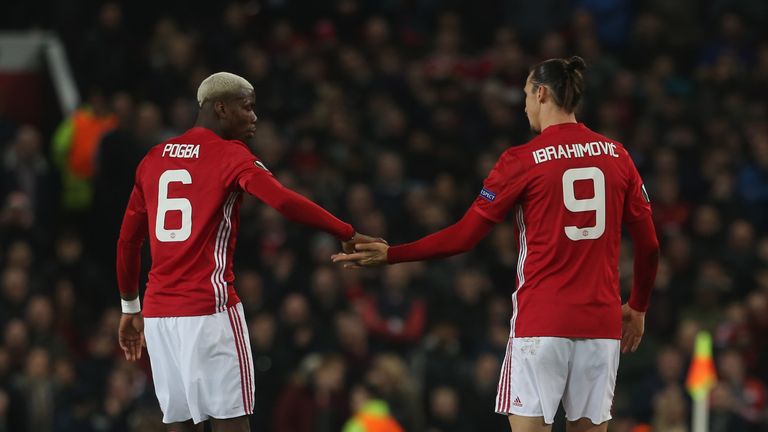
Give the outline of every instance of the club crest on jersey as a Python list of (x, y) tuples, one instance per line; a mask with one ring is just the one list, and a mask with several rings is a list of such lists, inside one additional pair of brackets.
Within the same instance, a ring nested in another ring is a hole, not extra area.
[(485, 188), (482, 188), (480, 192), (480, 196), (490, 202), (494, 201), (496, 197), (496, 194), (492, 192)]
[(644, 184), (642, 184), (641, 187), (641, 189), (643, 197), (646, 201), (646, 202), (650, 203), (650, 199)]
[(254, 165), (268, 172), (270, 172), (269, 171), (265, 165), (260, 161), (259, 160), (255, 160), (254, 163)]

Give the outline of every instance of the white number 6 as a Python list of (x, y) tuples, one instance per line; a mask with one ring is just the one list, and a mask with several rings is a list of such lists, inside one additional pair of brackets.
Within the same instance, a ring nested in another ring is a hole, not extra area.
[[(577, 168), (566, 170), (562, 177), (563, 193), (563, 199), (565, 207), (572, 212), (578, 212), (595, 211), (595, 226), (589, 227), (564, 226), (566, 236), (573, 241), (597, 239), (602, 236), (605, 230), (605, 180), (603, 172), (598, 167), (590, 167), (588, 168)], [(575, 199), (574, 182), (578, 180), (592, 180), (594, 187), (594, 197), (586, 199)]]
[[(185, 198), (168, 198), (168, 187), (171, 182), (180, 182), (184, 184), (192, 184), (192, 179), (190, 173), (184, 169), (167, 170), (159, 177), (158, 192), (158, 203), (155, 228), (155, 233), (158, 240), (162, 242), (179, 242), (187, 240), (190, 237), (192, 228), (192, 209), (191, 202)], [(181, 211), (181, 228), (168, 230), (164, 228), (166, 212), (176, 210)]]

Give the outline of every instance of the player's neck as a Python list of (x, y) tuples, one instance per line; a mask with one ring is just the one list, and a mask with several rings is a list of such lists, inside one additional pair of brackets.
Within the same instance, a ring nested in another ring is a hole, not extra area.
[(218, 122), (207, 120), (202, 114), (198, 116), (194, 126), (197, 127), (202, 127), (208, 129), (220, 137), (222, 137), (222, 132), (217, 124)]
[(566, 112), (560, 109), (551, 109), (553, 110), (548, 110), (541, 113), (541, 121), (540, 123), (542, 132), (548, 127), (554, 125), (566, 123), (576, 123), (575, 114)]

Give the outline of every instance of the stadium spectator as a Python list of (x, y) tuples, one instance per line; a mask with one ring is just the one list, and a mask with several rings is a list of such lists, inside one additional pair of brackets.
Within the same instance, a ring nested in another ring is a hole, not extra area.
[[(683, 384), (686, 367), (684, 363), (685, 359), (678, 349), (671, 346), (661, 347), (656, 357), (654, 371), (643, 379), (641, 384), (633, 388), (632, 403), (633, 417), (642, 423), (653, 423), (653, 416), (660, 403), (659, 399), (676, 401), (677, 397), (685, 395), (685, 389)], [(687, 413), (687, 401), (683, 398), (682, 414)], [(661, 421), (673, 421), (671, 419)], [(673, 417), (677, 417), (677, 412)], [(682, 415), (683, 418), (688, 418)]]
[(369, 295), (359, 301), (357, 307), (365, 325), (372, 336), (382, 350), (394, 350), (403, 352), (417, 343), (423, 332), (427, 312), (425, 302), (416, 296), (411, 285), (411, 273), (409, 267), (405, 266), (387, 268), (382, 280), (382, 285), (378, 293)]
[(390, 415), (388, 406), (386, 402), (377, 397), (376, 390), (372, 386), (358, 383), (351, 388), (350, 395), (351, 411), (355, 414), (345, 424), (341, 432), (371, 432), (375, 431), (384, 432), (400, 432), (404, 430)]
[(52, 158), (62, 176), (62, 209), (69, 222), (78, 226), (83, 223), (82, 218), (92, 206), (93, 188), (91, 181), (95, 169), (94, 164), (99, 142), (104, 134), (114, 128), (117, 124), (117, 119), (110, 106), (109, 98), (100, 88), (94, 88), (89, 91), (88, 102), (73, 112), (71, 116), (63, 121), (57, 128), (53, 138), (52, 153)]
[(461, 408), (460, 399), (457, 390), (448, 386), (440, 386), (431, 391), (429, 404), (430, 406), (430, 412), (427, 430), (431, 432), (468, 432), (472, 430), (471, 422), (464, 414)]
[[(304, 376), (298, 376), (294, 378), (293, 382), (286, 386), (279, 397), (275, 409), (274, 426), (275, 430), (298, 432), (308, 432), (317, 431), (328, 432), (341, 430), (343, 423), (348, 416), (349, 408), (344, 382), (345, 364), (339, 356), (330, 354), (323, 356), (310, 356), (305, 359), (303, 367), (307, 369)], [(296, 407), (302, 407), (302, 415), (296, 415)]]
[(720, 374), (720, 380), (712, 393), (712, 430), (721, 431), (741, 430), (746, 431), (760, 431), (765, 417), (765, 410), (768, 397), (768, 393), (764, 384), (753, 378), (746, 372), (743, 358), (740, 353), (727, 349), (718, 356), (718, 370)]
[(51, 216), (57, 209), (55, 202), (55, 197), (57, 185), (53, 172), (43, 152), (43, 140), (40, 130), (30, 125), (23, 125), (17, 129), (15, 136), (3, 155), (3, 163), (0, 176), (2, 187), (0, 191), (0, 198), (3, 203), (11, 192), (21, 192), (27, 197), (33, 210), (33, 217), (37, 227), (49, 234), (52, 221)]

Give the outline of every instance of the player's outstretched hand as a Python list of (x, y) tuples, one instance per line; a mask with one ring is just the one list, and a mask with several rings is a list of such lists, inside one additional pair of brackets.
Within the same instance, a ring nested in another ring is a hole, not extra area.
[(342, 251), (345, 253), (351, 253), (355, 252), (355, 244), (372, 243), (378, 243), (389, 244), (383, 238), (377, 237), (372, 237), (367, 235), (361, 234), (356, 232), (351, 239), (345, 242), (342, 242)]
[(636, 311), (627, 304), (626, 303), (622, 305), (622, 329), (621, 352), (625, 353), (629, 351), (635, 352), (641, 341), (644, 331), (644, 326), (645, 312)]
[(135, 361), (141, 358), (142, 347), (146, 345), (144, 337), (144, 324), (143, 317), (140, 313), (132, 314), (127, 314), (123, 313), (121, 317), (119, 325), (118, 338), (119, 344), (127, 360), (131, 361)]
[(373, 242), (368, 243), (362, 243), (355, 245), (355, 252), (334, 254), (331, 258), (334, 263), (343, 262), (345, 268), (354, 268), (378, 266), (387, 264), (387, 254), (389, 247), (387, 243)]

